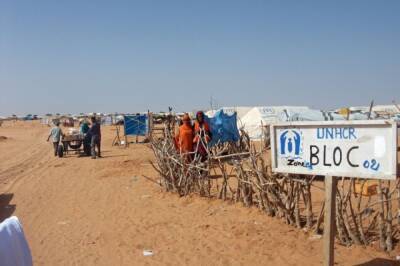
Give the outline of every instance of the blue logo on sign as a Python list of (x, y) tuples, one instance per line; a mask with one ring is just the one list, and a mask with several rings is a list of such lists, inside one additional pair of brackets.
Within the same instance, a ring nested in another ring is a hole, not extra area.
[(287, 130), (283, 132), (282, 132), (280, 136), (280, 154), (289, 157), (295, 158), (299, 156), (301, 152), (301, 134), (296, 130)]

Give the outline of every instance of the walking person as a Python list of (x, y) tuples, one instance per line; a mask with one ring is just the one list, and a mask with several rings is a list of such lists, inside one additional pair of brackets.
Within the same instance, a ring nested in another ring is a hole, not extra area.
[[(97, 157), (101, 157), (101, 134), (100, 123), (98, 122), (97, 121), (95, 116), (94, 116), (92, 117), (91, 118), (91, 122), (92, 124), (87, 134), (91, 136), (91, 153), (92, 159), (96, 159), (96, 155)], [(97, 148), (97, 154), (96, 151), (96, 146)]]
[(52, 141), (54, 150), (54, 156), (57, 156), (59, 143), (61, 139), (61, 136), (63, 136), (63, 133), (60, 127), (60, 123), (58, 120), (55, 124), (55, 128), (54, 126), (50, 131), (50, 133), (47, 139), (47, 141), (49, 141), (51, 137)]

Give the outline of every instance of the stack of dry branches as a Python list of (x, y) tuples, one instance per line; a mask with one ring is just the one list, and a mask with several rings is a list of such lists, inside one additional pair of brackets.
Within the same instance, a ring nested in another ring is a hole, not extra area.
[(204, 196), (210, 195), (210, 183), (208, 174), (209, 170), (208, 161), (202, 162), (201, 157), (194, 153), (187, 153), (183, 154), (178, 151), (175, 146), (175, 143), (170, 130), (165, 130), (165, 138), (161, 139), (152, 139), (151, 145), (155, 155), (157, 166), (156, 166), (151, 162), (154, 168), (160, 175), (160, 184), (168, 191), (176, 192), (182, 196), (197, 192)]
[[(336, 208), (336, 213), (337, 235), (341, 243), (345, 245), (357, 244), (362, 245), (366, 245), (374, 241), (379, 240), (381, 250), (391, 251), (393, 248), (393, 240), (398, 232), (393, 228), (397, 228), (400, 224), (399, 208), (400, 204), (400, 184), (398, 179), (395, 183), (388, 181), (378, 181), (377, 190), (377, 194), (364, 196), (355, 191), (355, 185), (356, 179), (342, 178), (338, 185), (337, 191)], [(359, 183), (362, 192), (368, 181), (364, 180)]]
[[(242, 192), (242, 199), (246, 206), (249, 206), (251, 202), (263, 210), (269, 215), (284, 218), (288, 224), (293, 224), (300, 228), (304, 226), (311, 228), (313, 223), (312, 203), (310, 190), (313, 177), (308, 177), (297, 178), (293, 176), (277, 174), (272, 174), (269, 170), (262, 156), (257, 156), (256, 152), (252, 152), (247, 163), (238, 162), (235, 167), (240, 186), (239, 187)], [(303, 209), (304, 214), (300, 213)]]

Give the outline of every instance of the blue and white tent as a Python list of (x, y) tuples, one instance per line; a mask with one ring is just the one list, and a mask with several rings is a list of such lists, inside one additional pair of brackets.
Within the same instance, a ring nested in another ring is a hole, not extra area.
[(230, 114), (225, 113), (223, 109), (214, 112), (212, 116), (208, 116), (206, 115), (205, 119), (208, 123), (210, 127), (212, 138), (210, 145), (212, 146), (218, 143), (233, 142), (238, 141), (240, 137), (239, 132), (237, 126), (237, 115), (235, 112)]

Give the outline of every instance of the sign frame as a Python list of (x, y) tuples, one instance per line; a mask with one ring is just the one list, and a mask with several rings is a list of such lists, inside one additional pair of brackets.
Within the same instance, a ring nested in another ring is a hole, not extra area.
[[(391, 165), (390, 174), (385, 174), (381, 173), (372, 175), (367, 177), (367, 175), (361, 176), (356, 176), (350, 173), (348, 177), (355, 177), (369, 179), (385, 179), (392, 180), (397, 178), (398, 160), (397, 156), (398, 138), (398, 122), (391, 120), (357, 120), (355, 121), (311, 121), (291, 122), (275, 123), (270, 125), (271, 153), (271, 160), (272, 172), (284, 173), (288, 173), (288, 171), (281, 171), (277, 167), (277, 153), (276, 155), (277, 141), (275, 131), (277, 127), (284, 128), (309, 127), (312, 128), (320, 126), (330, 127), (347, 126), (378, 126), (383, 127), (385, 126), (392, 130), (392, 140), (393, 146), (391, 150), (393, 156)], [(324, 260), (323, 265), (330, 266), (334, 266), (334, 240), (336, 232), (335, 211), (336, 197), (337, 177), (330, 172), (320, 171), (319, 175), (325, 175), (325, 203), (326, 203), (324, 219), (323, 248)], [(346, 173), (341, 172), (340, 176), (346, 176)], [(307, 174), (307, 172), (303, 173), (296, 172), (295, 174)]]
[[(345, 120), (343, 121), (306, 121), (284, 122), (270, 124), (271, 153), (271, 161), (272, 171), (278, 173), (289, 173), (278, 168), (276, 149), (277, 145), (276, 132), (276, 128), (303, 128), (307, 127), (312, 128), (320, 126), (322, 127), (359, 126), (369, 127), (373, 128), (374, 126), (381, 127), (389, 127), (392, 131), (392, 143), (395, 143), (391, 149), (393, 156), (391, 165), (390, 174), (373, 173), (369, 176), (366, 175), (362, 176), (353, 172), (341, 172), (339, 176), (354, 177), (368, 179), (373, 179), (394, 180), (397, 176), (397, 154), (398, 138), (397, 134), (398, 126), (398, 122), (391, 120), (353, 120), (351, 121)], [(309, 175), (306, 169), (300, 169), (295, 172), (289, 172), (292, 174), (302, 174)], [(332, 172), (328, 171), (321, 171), (316, 175), (332, 176)]]

